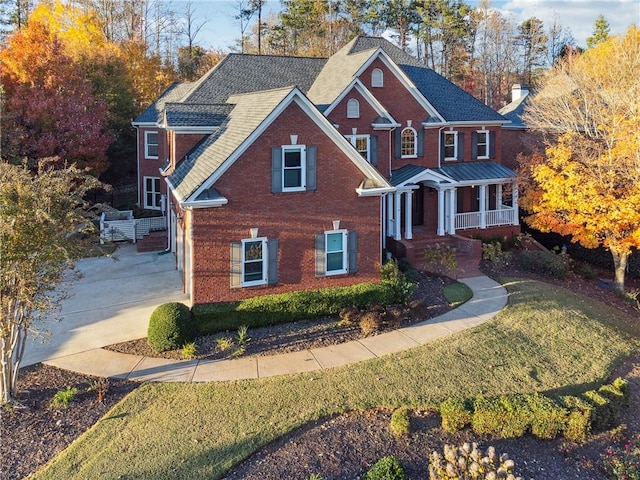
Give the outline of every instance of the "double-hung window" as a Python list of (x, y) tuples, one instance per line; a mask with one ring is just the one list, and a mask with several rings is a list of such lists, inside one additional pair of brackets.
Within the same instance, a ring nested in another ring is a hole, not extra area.
[(161, 181), (160, 177), (144, 177), (144, 208), (147, 209), (160, 210), (162, 206)]
[(326, 275), (334, 275), (347, 273), (347, 230), (333, 230), (325, 232), (325, 255)]
[(355, 148), (361, 156), (369, 162), (371, 162), (370, 149), (370, 135), (351, 135), (346, 137)]
[(305, 166), (306, 162), (305, 157), (305, 150), (304, 146), (287, 146), (282, 148), (283, 161), (282, 180), (283, 191), (296, 191), (305, 190), (305, 186), (304, 182), (305, 178)]
[(443, 140), (444, 160), (457, 160), (458, 142), (457, 132), (448, 131), (450, 132), (444, 132)]
[(476, 144), (477, 154), (476, 158), (481, 159), (488, 159), (490, 155), (490, 138), (489, 131), (484, 130), (476, 132), (477, 136)]
[(159, 139), (158, 132), (148, 131), (144, 133), (145, 143), (145, 158), (152, 159), (159, 159)]
[(267, 241), (266, 237), (251, 239), (245, 239), (241, 241), (242, 245), (242, 286), (247, 286), (262, 285), (267, 283)]

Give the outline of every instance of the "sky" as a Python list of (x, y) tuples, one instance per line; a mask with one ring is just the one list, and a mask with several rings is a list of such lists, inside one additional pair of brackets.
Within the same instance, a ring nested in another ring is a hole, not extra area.
[[(593, 26), (598, 15), (603, 14), (609, 23), (612, 34), (623, 34), (631, 24), (640, 25), (640, 0), (491, 0), (492, 7), (512, 16), (513, 20), (517, 23), (534, 16), (543, 21), (546, 28), (553, 23), (554, 15), (558, 17), (560, 24), (570, 29), (573, 36), (579, 46), (586, 47), (586, 38), (593, 34)], [(227, 51), (240, 36), (239, 24), (234, 18), (237, 13), (237, 0), (192, 0), (192, 4), (199, 19), (207, 20), (197, 38), (197, 43), (204, 47)], [(263, 14), (271, 12), (276, 13), (280, 11), (281, 5), (279, 0), (268, 0)], [(180, 12), (180, 3), (187, 3), (183, 0), (171, 3)], [(468, 4), (476, 6), (477, 0), (468, 0)]]

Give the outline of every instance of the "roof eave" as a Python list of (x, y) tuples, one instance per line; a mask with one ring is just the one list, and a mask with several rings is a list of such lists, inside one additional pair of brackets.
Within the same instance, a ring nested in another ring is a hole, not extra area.
[(386, 187), (364, 188), (360, 188), (360, 187), (355, 189), (359, 197), (363, 197), (380, 196), (388, 193), (392, 193), (396, 191), (396, 187)]
[(195, 209), (202, 208), (221, 207), (228, 204), (228, 199), (223, 197), (218, 199), (204, 200), (199, 201), (195, 200), (191, 200), (179, 203), (183, 209)]

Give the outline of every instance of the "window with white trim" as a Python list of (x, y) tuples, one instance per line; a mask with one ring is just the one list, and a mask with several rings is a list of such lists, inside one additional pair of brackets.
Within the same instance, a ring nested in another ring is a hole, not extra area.
[(333, 230), (329, 231), (325, 231), (325, 259), (326, 273), (325, 271), (326, 276), (347, 273), (347, 239), (348, 237), (347, 230)]
[(411, 158), (417, 156), (416, 143), (417, 145), (417, 135), (415, 130), (411, 127), (407, 127), (402, 130), (401, 137), (401, 154), (402, 158)]
[(459, 132), (451, 131), (444, 132), (443, 140), (444, 160), (457, 160), (457, 150), (458, 152), (457, 143), (458, 139), (457, 134)]
[(244, 239), (241, 241), (242, 247), (242, 287), (249, 286), (262, 285), (267, 283), (267, 264), (268, 260), (267, 249), (267, 237), (258, 237), (260, 238)]
[(371, 162), (370, 153), (370, 135), (347, 135), (346, 137), (355, 148), (359, 152), (361, 156), (369, 162)]
[(145, 158), (152, 159), (159, 159), (159, 136), (158, 132), (154, 131), (147, 131), (144, 136), (145, 142)]
[(490, 156), (490, 138), (489, 131), (485, 130), (477, 131), (477, 139), (476, 143), (477, 153), (477, 159), (488, 159)]
[(347, 105), (347, 118), (360, 118), (360, 111), (359, 107), (360, 105), (358, 100), (353, 98), (352, 98), (348, 100)]
[(372, 70), (371, 79), (371, 86), (374, 87), (383, 87), (384, 85), (384, 79), (383, 72), (380, 68), (376, 68)]
[(301, 191), (305, 190), (306, 160), (306, 150), (304, 145), (295, 145), (291, 146), (282, 146), (282, 191)]
[(162, 206), (161, 181), (160, 177), (147, 177), (145, 176), (143, 180), (144, 182), (144, 208), (147, 209), (160, 210)]

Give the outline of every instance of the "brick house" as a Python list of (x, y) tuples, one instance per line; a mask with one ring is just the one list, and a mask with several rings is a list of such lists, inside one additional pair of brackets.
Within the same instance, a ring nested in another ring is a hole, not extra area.
[(139, 205), (167, 212), (169, 248), (176, 256), (176, 267), (183, 272), (184, 286), (194, 304), (241, 299), (257, 295), (353, 284), (378, 279), (378, 269), (385, 251), (409, 257), (433, 240), (450, 242), (474, 236), (511, 235), (518, 232), (516, 174), (502, 165), (501, 136), (506, 119), (382, 38), (358, 37), (328, 59), (230, 54), (197, 82), (173, 85), (133, 122), (138, 132)]

